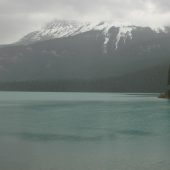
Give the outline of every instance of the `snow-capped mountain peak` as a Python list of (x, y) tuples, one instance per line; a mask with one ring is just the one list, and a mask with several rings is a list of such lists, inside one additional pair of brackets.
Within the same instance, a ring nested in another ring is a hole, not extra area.
[(56, 38), (58, 38), (70, 36), (73, 34), (75, 34), (75, 32), (81, 28), (82, 24), (77, 22), (71, 21), (56, 21), (48, 24), (40, 30), (40, 35), (43, 36), (48, 36), (46, 35)]
[[(27, 44), (39, 41), (48, 40), (57, 38), (61, 38), (73, 36), (87, 32), (92, 31), (99, 31), (103, 34), (104, 38), (104, 40), (103, 44), (106, 49), (107, 45), (110, 41), (114, 42), (114, 46), (115, 50), (117, 50), (119, 46), (120, 40), (124, 40), (123, 41), (125, 44), (127, 39), (133, 40), (133, 31), (139, 27), (133, 26), (115, 26), (115, 24), (107, 22), (90, 23), (86, 22), (85, 23), (81, 22), (72, 21), (56, 20), (52, 22), (51, 22), (44, 26), (41, 30), (33, 32), (27, 35), (20, 40), (20, 43), (24, 43)], [(151, 30), (157, 33), (163, 32), (167, 32), (165, 28), (154, 28)], [(113, 36), (112, 36), (110, 32), (111, 28), (118, 30), (116, 38), (112, 39)]]

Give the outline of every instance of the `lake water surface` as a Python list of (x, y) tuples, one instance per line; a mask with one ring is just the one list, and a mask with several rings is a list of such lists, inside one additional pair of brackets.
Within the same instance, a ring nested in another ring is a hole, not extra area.
[(35, 93), (13, 92), (0, 92), (0, 170), (170, 170), (170, 101), (157, 98), (158, 94), (130, 94), (108, 93)]

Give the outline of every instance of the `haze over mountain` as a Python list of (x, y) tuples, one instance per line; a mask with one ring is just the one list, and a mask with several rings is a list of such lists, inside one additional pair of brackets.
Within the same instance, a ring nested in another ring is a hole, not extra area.
[(154, 28), (134, 26), (115, 26), (114, 24), (106, 22), (92, 23), (83, 23), (71, 21), (56, 20), (48, 24), (40, 30), (28, 34), (14, 44), (0, 48), (0, 81), (1, 79), (0, 89), (12, 90), (69, 91), (105, 91), (152, 92), (164, 90), (166, 86), (166, 80), (167, 72), (170, 61), (170, 27), (158, 28)]

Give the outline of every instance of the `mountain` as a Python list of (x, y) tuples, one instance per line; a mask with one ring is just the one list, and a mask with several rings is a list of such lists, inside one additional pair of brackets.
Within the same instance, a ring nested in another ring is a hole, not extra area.
[[(69, 37), (81, 34), (92, 31), (99, 31), (103, 34), (104, 38), (104, 42), (103, 42), (105, 46), (110, 42), (108, 41), (113, 41), (114, 43), (115, 48), (117, 49), (120, 41), (122, 39), (125, 43), (127, 39), (131, 39), (133, 38), (132, 33), (133, 32), (138, 29), (148, 29), (144, 28), (135, 26), (121, 26), (117, 27), (112, 23), (107, 22), (91, 23), (84, 23), (73, 21), (56, 20), (50, 23), (49, 23), (44, 27), (40, 30), (32, 32), (28, 34), (19, 40), (18, 44), (30, 44), (39, 41), (49, 40), (59, 38)], [(168, 33), (170, 30), (166, 28), (148, 28), (154, 32), (159, 33)]]
[(5, 90), (25, 90), (38, 91), (38, 89), (44, 91), (101, 91), (152, 92), (161, 92), (166, 86), (166, 78), (170, 61), (170, 27), (155, 29), (147, 27), (131, 26), (115, 26), (112, 23), (102, 22), (96, 24), (86, 23), (81, 23), (70, 21), (55, 21), (48, 24), (43, 28), (41, 30), (30, 33), (11, 46), (7, 46), (0, 48), (0, 89)]

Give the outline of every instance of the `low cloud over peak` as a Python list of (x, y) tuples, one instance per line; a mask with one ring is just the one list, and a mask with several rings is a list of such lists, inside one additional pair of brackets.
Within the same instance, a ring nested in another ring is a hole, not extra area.
[(0, 0), (0, 31), (1, 43), (9, 43), (15, 41), (28, 32), (35, 30), (39, 28), (46, 23), (56, 18), (69, 20), (88, 21), (94, 22), (95, 21), (101, 21), (103, 20), (112, 21), (116, 23), (129, 23), (130, 25), (149, 26), (166, 26), (170, 25), (170, 0), (92, 0), (94, 1), (88, 0), (84, 1), (76, 0), (47, 0), (49, 1), (41, 0)]

